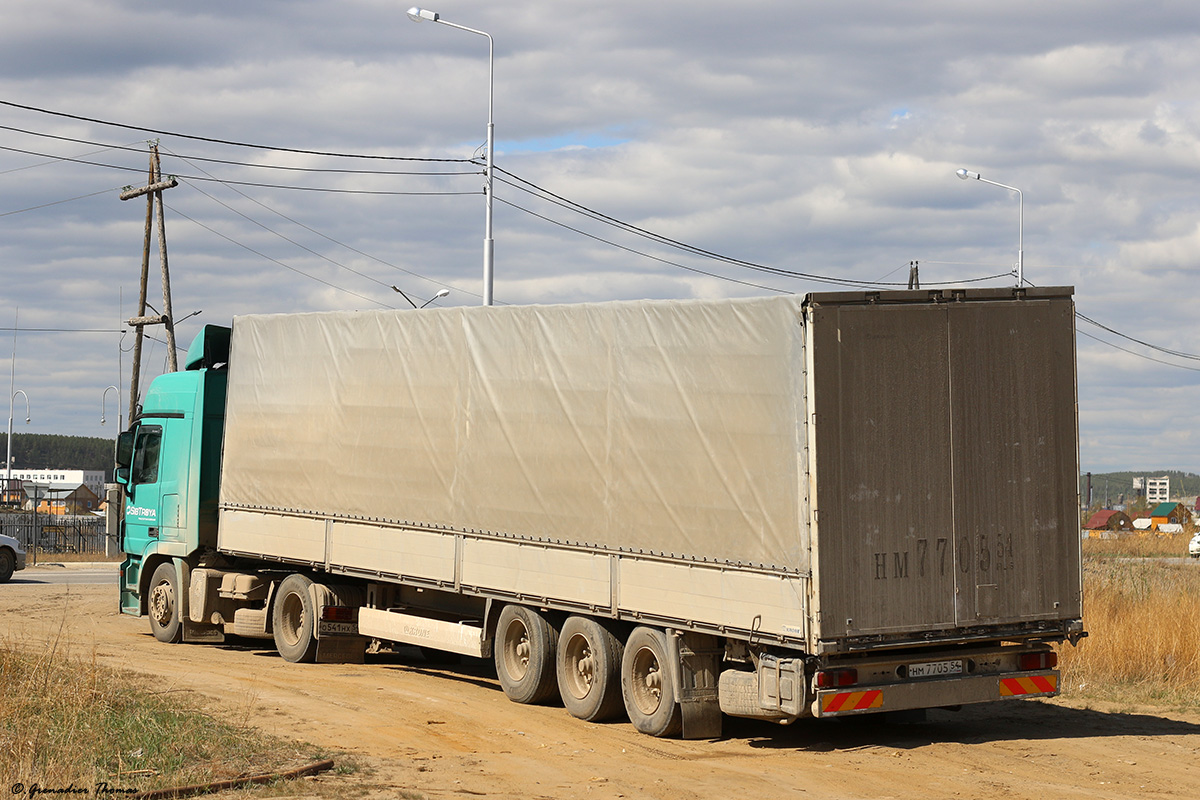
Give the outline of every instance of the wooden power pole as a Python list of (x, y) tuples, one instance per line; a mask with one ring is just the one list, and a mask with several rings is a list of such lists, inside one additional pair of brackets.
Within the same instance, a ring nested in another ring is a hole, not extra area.
[[(137, 316), (128, 320), (127, 324), (136, 329), (131, 380), (129, 394), (129, 422), (133, 422), (137, 417), (142, 348), (145, 324), (163, 324), (165, 329), (168, 353), (168, 372), (177, 371), (177, 358), (172, 316), (172, 308), (162, 196), (162, 191), (179, 185), (173, 176), (164, 182), (162, 177), (157, 143), (151, 145), (150, 164), (147, 185), (140, 188), (128, 188), (119, 195), (122, 202), (144, 195), (147, 199), (138, 309)], [(147, 304), (147, 291), (152, 224), (156, 219), (162, 281), (163, 301), (163, 312), (156, 316), (146, 316)]]

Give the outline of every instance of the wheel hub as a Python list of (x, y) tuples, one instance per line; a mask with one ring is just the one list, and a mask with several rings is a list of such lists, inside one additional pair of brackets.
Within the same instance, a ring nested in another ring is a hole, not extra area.
[(154, 587), (150, 596), (150, 614), (158, 624), (164, 626), (170, 623), (173, 617), (173, 608), (174, 602), (172, 585), (165, 582)]

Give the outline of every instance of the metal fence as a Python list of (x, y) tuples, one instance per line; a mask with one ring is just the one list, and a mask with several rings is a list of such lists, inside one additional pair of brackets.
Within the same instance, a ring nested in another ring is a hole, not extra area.
[(17, 538), (28, 552), (36, 551), (46, 553), (81, 553), (102, 555), (106, 553), (106, 541), (105, 518), (92, 515), (52, 515), (29, 512), (0, 513), (0, 533)]

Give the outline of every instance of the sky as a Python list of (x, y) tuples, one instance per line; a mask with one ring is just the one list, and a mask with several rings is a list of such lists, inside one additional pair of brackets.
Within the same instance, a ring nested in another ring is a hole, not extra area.
[[(1188, 2), (914, 0), (910, 2), (529, 1), (433, 0), (443, 20), (489, 33), (494, 43), (495, 302), (568, 303), (641, 298), (715, 298), (869, 288), (906, 288), (910, 262), (918, 261), (922, 287), (1011, 287), (1020, 242), (1027, 284), (1076, 287), (1081, 470), (1200, 470), (1200, 322), (1196, 280), (1200, 249), (1200, 17)], [(236, 314), (409, 307), (395, 285), (421, 304), (448, 288), (440, 306), (481, 302), (484, 206), (482, 156), (488, 116), (488, 41), (483, 35), (406, 17), (406, 5), (375, 0), (307, 1), (6, 0), (0, 11), (0, 348), (9, 367), (16, 394), (14, 432), (114, 437), (126, 413), (133, 335), (122, 321), (136, 314), (147, 201), (118, 199), (122, 188), (146, 184), (150, 141), (159, 143), (163, 174), (179, 177), (163, 198), (176, 336), (184, 349), (203, 324), (228, 324)], [(165, 369), (165, 344), (146, 341), (142, 384)], [(152, 241), (149, 303), (162, 310), (157, 243)], [(1015, 191), (954, 175), (960, 167), (1020, 191)]]

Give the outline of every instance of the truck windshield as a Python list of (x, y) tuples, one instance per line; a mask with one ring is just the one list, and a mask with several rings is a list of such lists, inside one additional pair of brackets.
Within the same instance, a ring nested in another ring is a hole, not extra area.
[(160, 426), (142, 426), (138, 431), (136, 440), (132, 467), (131, 484), (150, 484), (157, 483), (159, 456), (162, 430)]

